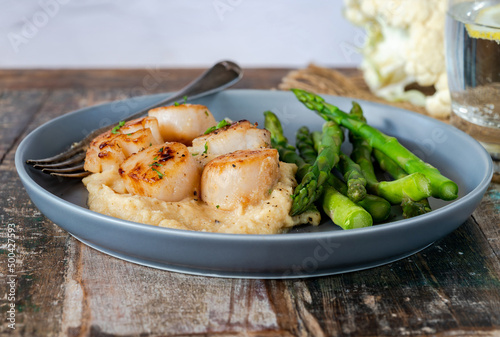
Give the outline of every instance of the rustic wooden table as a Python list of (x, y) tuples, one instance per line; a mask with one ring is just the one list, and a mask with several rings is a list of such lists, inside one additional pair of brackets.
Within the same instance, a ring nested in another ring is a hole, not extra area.
[[(49, 71), (0, 70), (0, 153), (2, 221), (1, 233), (2, 259), (0, 264), (1, 336), (325, 336), (417, 336), (428, 335), (451, 336), (500, 336), (500, 184), (492, 183), (478, 208), (464, 224), (448, 236), (419, 253), (394, 263), (372, 269), (329, 277), (289, 280), (260, 280), (224, 279), (192, 276), (157, 270), (118, 260), (83, 245), (44, 217), (31, 202), (23, 188), (14, 167), (14, 154), (21, 139), (39, 125), (66, 112), (102, 102), (126, 97), (174, 90), (189, 82), (201, 70), (146, 70)], [(287, 69), (257, 70), (248, 69), (238, 88), (276, 88)], [(15, 228), (16, 249), (15, 278), (9, 278), (9, 251), (6, 244), (9, 228)], [(343, 71), (348, 75), (359, 76), (356, 71)]]

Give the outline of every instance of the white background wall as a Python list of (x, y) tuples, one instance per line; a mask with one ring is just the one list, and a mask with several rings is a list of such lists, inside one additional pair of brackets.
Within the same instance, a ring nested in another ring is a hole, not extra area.
[(143, 67), (174, 67), (205, 66), (223, 59), (233, 60), (246, 67), (302, 67), (311, 62), (327, 66), (355, 66), (361, 61), (357, 49), (363, 42), (363, 31), (347, 22), (342, 15), (343, 1), (336, 0), (141, 0), (0, 0), (0, 68)]

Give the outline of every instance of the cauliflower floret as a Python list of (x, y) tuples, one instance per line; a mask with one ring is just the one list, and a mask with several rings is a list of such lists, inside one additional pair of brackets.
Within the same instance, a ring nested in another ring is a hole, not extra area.
[[(432, 116), (443, 118), (448, 116), (451, 110), (450, 95), (447, 85), (444, 48), (444, 29), (447, 0), (344, 0), (345, 8), (344, 14), (349, 21), (364, 28), (367, 33), (366, 41), (362, 50), (363, 56), (361, 67), (366, 81), (371, 90), (377, 95), (391, 101), (409, 101), (415, 105), (424, 106)], [(405, 90), (406, 85), (416, 83), (422, 87), (433, 86), (437, 90), (433, 96), (426, 96), (418, 90)]]

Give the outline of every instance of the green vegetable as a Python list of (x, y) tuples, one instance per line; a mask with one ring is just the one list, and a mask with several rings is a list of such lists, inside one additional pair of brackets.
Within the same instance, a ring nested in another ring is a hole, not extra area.
[[(373, 221), (369, 213), (361, 207), (352, 202), (351, 200), (340, 193), (331, 185), (325, 184), (324, 191), (321, 202), (326, 214), (334, 221), (334, 223), (345, 229), (365, 227), (372, 225)], [(265, 127), (271, 134), (271, 140), (272, 146), (279, 150), (280, 155), (280, 159), (289, 163), (296, 163), (299, 169), (296, 177), (301, 178), (299, 173), (303, 168), (307, 169), (312, 166), (306, 162), (296, 151), (294, 147), (288, 143), (286, 137), (284, 137), (282, 127), (280, 122), (276, 115), (269, 111), (264, 112), (265, 120)], [(312, 162), (316, 162), (315, 157)]]
[(397, 180), (391, 181), (378, 181), (372, 162), (371, 157), (372, 148), (366, 140), (360, 137), (354, 136), (350, 138), (354, 149), (351, 154), (353, 161), (359, 165), (367, 183), (367, 188), (370, 193), (384, 198), (393, 204), (401, 204), (403, 198), (408, 197), (414, 200), (420, 200), (429, 197), (431, 188), (429, 180), (421, 173), (414, 173)]
[[(377, 149), (371, 149), (367, 143), (358, 137), (350, 133), (351, 142), (361, 142), (361, 146), (356, 147), (357, 152), (360, 147), (367, 147), (363, 150), (369, 149), (378, 162), (381, 169), (385, 171), (391, 175), (393, 179), (401, 179), (407, 176), (407, 173), (394, 161)], [(427, 213), (431, 211), (431, 209), (427, 198), (417, 201), (405, 196), (400, 204), (403, 212), (403, 217), (408, 218)], [(362, 109), (358, 103), (352, 101), (352, 106), (350, 114), (355, 116), (362, 121), (367, 122)], [(370, 166), (371, 164), (371, 157), (370, 159)]]
[(311, 133), (311, 137), (314, 145), (314, 148), (316, 152), (318, 151), (318, 147), (321, 140), (322, 135), (321, 131), (314, 131)]
[[(362, 207), (372, 216), (373, 222), (378, 223), (387, 220), (391, 212), (391, 204), (385, 199), (375, 195), (367, 194), (364, 199), (356, 203), (357, 205)], [(339, 178), (332, 174), (329, 178), (328, 183), (341, 193), (347, 195), (348, 186)]]
[[(343, 174), (344, 180), (347, 184), (347, 190), (344, 194), (348, 196), (351, 200), (357, 203), (358, 202), (364, 199), (367, 194), (365, 186), (366, 186), (366, 180), (358, 164), (351, 160), (348, 156), (341, 152), (337, 169)], [(313, 150), (319, 146), (320, 139), (321, 133), (313, 132), (310, 137), (311, 141), (313, 144), (311, 148)]]
[(308, 163), (313, 164), (317, 157), (317, 152), (314, 148), (314, 144), (310, 134), (309, 130), (306, 126), (302, 126), (304, 127), (299, 128), (296, 134), (296, 146), (299, 153), (302, 158)]
[(322, 197), (322, 204), (324, 212), (331, 218), (334, 223), (345, 229), (349, 229), (367, 227), (373, 225), (373, 220), (370, 214), (363, 208), (355, 203), (354, 202), (331, 186), (327, 184)]
[(322, 131), (323, 135), (318, 148), (318, 155), (314, 163), (309, 169), (294, 192), (291, 214), (296, 215), (303, 212), (321, 196), (323, 185), (333, 168), (338, 163), (340, 156), (340, 147), (343, 141), (343, 132), (337, 123), (329, 121), (324, 124)]
[[(417, 201), (412, 199), (408, 197), (404, 197), (401, 205), (403, 212), (403, 217), (408, 218), (427, 213), (431, 211), (431, 207), (427, 198)], [(375, 149), (373, 150), (373, 154), (382, 169), (391, 175), (395, 179), (401, 179), (407, 176), (406, 172), (399, 167), (394, 161), (381, 152)]]
[[(308, 172), (310, 165), (306, 163), (302, 157), (300, 157), (293, 146), (289, 144), (287, 139), (284, 135), (281, 123), (276, 115), (270, 111), (264, 111), (265, 121), (265, 127), (271, 134), (271, 143), (274, 148), (278, 150), (280, 158), (284, 162), (297, 164), (298, 169), (296, 175), (299, 180)], [(316, 205), (310, 205), (307, 210), (312, 211), (317, 211)]]
[(356, 163), (348, 156), (343, 153), (341, 153), (338, 167), (340, 171), (344, 176), (344, 179), (347, 183), (348, 190), (347, 191), (347, 196), (356, 203), (364, 199), (367, 194), (365, 186), (366, 186), (367, 182), (365, 178), (359, 165)]
[(281, 160), (288, 163), (295, 163), (298, 168), (296, 175), (299, 180), (301, 180), (308, 170), (311, 165), (305, 162), (303, 158), (297, 153), (295, 147), (288, 143), (287, 138), (283, 134), (283, 130), (280, 122), (278, 118), (272, 111), (267, 111), (263, 113), (265, 117), (265, 122), (264, 126), (271, 134), (271, 143), (272, 147), (278, 150), (280, 159)]
[[(357, 205), (363, 207), (372, 216), (373, 222), (380, 222), (384, 221), (389, 217), (391, 210), (391, 204), (386, 200), (377, 196), (367, 194), (365, 189), (365, 197), (360, 201), (356, 202)], [(315, 149), (317, 149), (321, 140), (321, 132), (315, 131), (307, 135), (304, 129), (303, 134), (297, 138), (297, 147), (308, 153), (317, 153)], [(344, 195), (348, 196), (348, 186), (331, 171), (327, 181), (330, 186), (324, 188), (327, 189), (332, 187)], [(309, 163), (313, 163), (315, 159), (308, 155)], [(352, 207), (352, 203), (346, 203), (343, 207)], [(306, 139), (306, 134), (309, 138), (309, 140)], [(299, 151), (301, 155), (301, 157), (303, 152)], [(324, 198), (326, 194), (324, 192), (323, 197)], [(304, 144), (300, 143), (304, 140)], [(340, 199), (336, 199), (341, 201)]]
[(409, 174), (423, 174), (430, 182), (432, 196), (446, 200), (452, 200), (457, 198), (458, 194), (458, 188), (457, 184), (441, 174), (436, 168), (423, 161), (399, 143), (396, 138), (388, 136), (364, 122), (342, 111), (336, 106), (326, 103), (323, 98), (303, 90), (297, 89), (291, 89), (297, 97), (308, 109), (317, 111), (319, 115), (328, 121), (334, 121), (338, 124), (344, 126), (357, 136), (364, 138), (372, 147), (378, 149), (392, 159)]

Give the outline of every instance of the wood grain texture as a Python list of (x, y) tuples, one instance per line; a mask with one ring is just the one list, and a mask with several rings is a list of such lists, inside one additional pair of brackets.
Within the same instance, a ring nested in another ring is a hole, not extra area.
[[(43, 216), (30, 201), (20, 182), (14, 167), (14, 153), (21, 139), (37, 126), (68, 111), (104, 102), (133, 96), (173, 90), (190, 81), (200, 70), (162, 70), (157, 71), (156, 85), (149, 81), (154, 76), (147, 70), (61, 71), (0, 71), (0, 95), (1, 141), (0, 184), (2, 212), (1, 240), (5, 240), (7, 224), (16, 224), (17, 246), (16, 330), (9, 329), (5, 320), (7, 279), (6, 251), (1, 249), (0, 279), (2, 318), (0, 325), (0, 336), (141, 336), (148, 337), (171, 336), (500, 336), (500, 184), (492, 183), (479, 206), (469, 220), (452, 233), (421, 252), (410, 257), (384, 266), (357, 272), (318, 278), (289, 280), (248, 280), (201, 277), (162, 271), (129, 263), (103, 254), (78, 242)], [(264, 70), (246, 70), (245, 81), (237, 85), (246, 88), (275, 89), (288, 69)], [(359, 79), (359, 71), (342, 70), (345, 74)]]
[[(164, 69), (151, 67), (146, 69), (100, 69), (70, 70), (66, 69), (56, 70), (35, 69), (31, 70), (11, 69), (0, 69), (0, 80), (1, 88), (22, 90), (31, 89), (49, 89), (53, 90), (69, 88), (75, 89), (90, 88), (94, 89), (99, 88), (111, 89), (124, 88), (133, 92), (133, 96), (137, 96), (146, 91), (162, 92), (176, 90), (189, 83), (196, 77), (202, 74), (205, 69)], [(233, 88), (243, 88), (266, 89), (277, 88), (283, 78), (291, 69), (250, 69), (244, 69), (244, 75), (241, 81), (236, 84)], [(346, 70), (347, 73), (353, 70)]]

